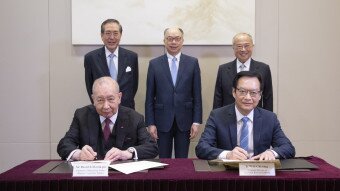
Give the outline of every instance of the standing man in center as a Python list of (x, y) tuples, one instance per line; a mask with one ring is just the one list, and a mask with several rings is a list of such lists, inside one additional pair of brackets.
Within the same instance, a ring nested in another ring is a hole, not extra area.
[(101, 25), (101, 38), (104, 44), (104, 46), (98, 49), (92, 51), (86, 54), (84, 59), (85, 75), (86, 88), (90, 99), (93, 104), (92, 95), (92, 87), (95, 80), (101, 77), (106, 76), (110, 76), (117, 81), (120, 87), (122, 94), (121, 105), (134, 109), (135, 109), (135, 103), (134, 98), (138, 88), (138, 80), (139, 76), (138, 65), (138, 56), (136, 53), (121, 47), (119, 45), (123, 30), (121, 25), (118, 20), (112, 19), (106, 19)]
[(175, 158), (187, 158), (190, 144), (190, 140), (197, 136), (199, 124), (202, 124), (202, 106), (200, 70), (199, 66), (198, 59), (181, 53), (184, 40), (183, 36), (184, 34), (182, 28), (167, 28), (164, 32), (164, 43), (166, 50), (166, 54), (151, 60), (148, 67), (146, 97), (145, 106), (146, 124), (152, 137), (157, 140), (159, 148), (159, 158), (171, 158), (173, 143), (174, 141)]

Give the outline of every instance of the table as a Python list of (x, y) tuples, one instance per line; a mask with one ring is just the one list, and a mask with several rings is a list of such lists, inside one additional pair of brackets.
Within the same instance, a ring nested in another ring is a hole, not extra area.
[(313, 190), (340, 191), (340, 169), (329, 164), (320, 158), (311, 156), (306, 159), (318, 166), (318, 170), (302, 172), (286, 171), (282, 172), (278, 171), (276, 177), (240, 177), (237, 171), (209, 172), (196, 172), (193, 165), (192, 159), (161, 159), (161, 161), (170, 165), (162, 169), (154, 169), (147, 172), (139, 172), (127, 175), (120, 173), (110, 173), (108, 177), (86, 177), (84, 178), (74, 177), (69, 173), (47, 174), (33, 174), (34, 171), (51, 160), (30, 160), (5, 172), (0, 175), (0, 190), (12, 190), (39, 191), (60, 190), (105, 191), (113, 190), (126, 191), (194, 191), (217, 191), (221, 190), (228, 191), (233, 191), (240, 190), (249, 191), (253, 190), (274, 191), (294, 190), (305, 191)]

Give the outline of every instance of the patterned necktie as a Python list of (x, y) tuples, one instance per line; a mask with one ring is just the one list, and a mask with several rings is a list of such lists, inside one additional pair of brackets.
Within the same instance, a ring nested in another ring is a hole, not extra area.
[(243, 117), (242, 120), (243, 123), (241, 131), (240, 142), (240, 147), (247, 151), (248, 151), (248, 127), (247, 123), (249, 119), (248, 117)]
[(104, 138), (105, 142), (107, 142), (109, 138), (111, 133), (110, 128), (110, 122), (111, 122), (110, 118), (106, 118), (105, 121), (105, 125), (103, 131)]
[(113, 57), (114, 59), (115, 55), (113, 53), (109, 55), (109, 68), (110, 74), (112, 78), (112, 79), (117, 80), (117, 72), (114, 62)]
[(177, 74), (177, 67), (176, 63), (177, 59), (176, 57), (173, 57), (171, 64), (171, 70), (172, 80), (174, 85), (176, 84)]
[(243, 71), (245, 71), (246, 66), (244, 65), (246, 64), (241, 64), (240, 67), (240, 72)]

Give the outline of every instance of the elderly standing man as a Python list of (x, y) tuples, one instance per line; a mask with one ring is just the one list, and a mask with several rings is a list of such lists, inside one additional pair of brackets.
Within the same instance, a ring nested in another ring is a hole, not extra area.
[(181, 52), (184, 40), (184, 31), (179, 27), (167, 28), (164, 32), (164, 45), (167, 53), (150, 61), (147, 76), (147, 82), (145, 108), (146, 124), (152, 137), (158, 142), (160, 158), (171, 158), (172, 155), (173, 141), (174, 143), (175, 158), (187, 158), (190, 144), (190, 140), (197, 136), (198, 132), (198, 128), (202, 121), (202, 108), (201, 85), (200, 67), (197, 58), (186, 55)]
[(120, 105), (122, 94), (119, 89), (119, 84), (110, 77), (101, 77), (94, 82), (93, 87), (93, 91), (92, 98), (95, 104), (86, 106), (76, 110), (70, 128), (64, 137), (60, 141), (57, 148), (58, 153), (62, 159), (71, 160), (90, 160), (101, 159), (113, 161), (119, 160), (138, 159), (144, 159), (153, 158), (158, 155), (158, 150), (157, 143), (152, 139), (145, 126), (144, 119), (142, 115), (131, 109)]
[(138, 87), (139, 74), (138, 63), (138, 55), (134, 52), (123, 48), (119, 46), (122, 35), (123, 30), (122, 26), (118, 20), (114, 19), (106, 19), (101, 25), (101, 38), (104, 44), (104, 46), (98, 49), (92, 51), (86, 54), (84, 59), (85, 75), (86, 88), (92, 103), (93, 103), (92, 96), (92, 87), (95, 80), (101, 77), (106, 76), (110, 76), (118, 82), (120, 89), (123, 94), (121, 101), (121, 105), (135, 109), (135, 103), (134, 98), (136, 94)]
[(238, 72), (243, 71), (253, 71), (257, 72), (261, 75), (263, 83), (263, 90), (261, 99), (258, 106), (273, 112), (273, 96), (272, 81), (270, 67), (266, 64), (255, 60), (251, 58), (254, 46), (252, 36), (246, 33), (239, 33), (234, 36), (232, 43), (233, 43), (233, 48), (236, 59), (231, 62), (224, 64), (219, 66), (218, 72), (216, 80), (214, 97), (213, 104), (213, 109), (228, 105), (234, 102), (235, 100), (232, 94), (232, 83), (234, 78)]

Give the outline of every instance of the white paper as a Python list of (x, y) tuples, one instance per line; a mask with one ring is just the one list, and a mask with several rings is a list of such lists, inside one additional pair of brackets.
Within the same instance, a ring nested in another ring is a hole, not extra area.
[(131, 173), (140, 171), (156, 167), (164, 166), (168, 165), (168, 164), (156, 162), (148, 161), (139, 161), (135, 162), (130, 162), (118, 164), (109, 165), (109, 167), (110, 167), (125, 174), (129, 174)]

